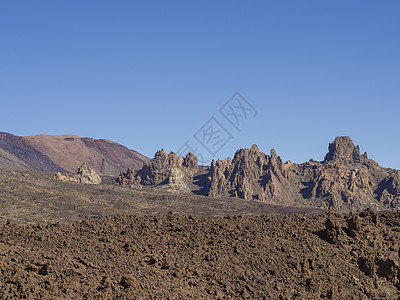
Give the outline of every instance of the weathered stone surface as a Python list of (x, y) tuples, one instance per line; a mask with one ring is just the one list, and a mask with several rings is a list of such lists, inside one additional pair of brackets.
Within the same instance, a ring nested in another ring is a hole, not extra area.
[(212, 162), (210, 170), (208, 186), (208, 195), (212, 197), (228, 195), (239, 197), (245, 199), (255, 199), (280, 205), (313, 206), (326, 209), (350, 211), (360, 211), (367, 208), (372, 208), (376, 210), (390, 208), (395, 209), (400, 208), (400, 172), (380, 167), (377, 163), (367, 157), (367, 153), (360, 155), (360, 148), (354, 145), (352, 140), (348, 137), (337, 137), (329, 146), (329, 151), (322, 162), (317, 162), (312, 159), (308, 162), (301, 164), (295, 164), (289, 161), (285, 163), (272, 149), (270, 155), (266, 155), (255, 145), (250, 149), (241, 149), (236, 152), (233, 160), (229, 158)]
[(308, 198), (323, 199), (326, 208), (335, 209), (340, 209), (342, 205), (351, 206), (356, 206), (364, 199), (370, 199), (374, 198), (374, 191), (376, 187), (369, 173), (361, 168), (353, 167), (350, 168), (343, 164), (339, 163), (330, 163), (326, 164), (318, 164), (314, 170), (314, 176), (308, 183)]
[(323, 161), (319, 162), (312, 159), (305, 163), (297, 164), (290, 161), (284, 163), (280, 156), (272, 149), (269, 156), (260, 151), (257, 145), (253, 145), (250, 149), (241, 149), (236, 152), (233, 159), (213, 160), (207, 176), (207, 170), (203, 170), (200, 177), (196, 157), (190, 152), (185, 158), (179, 157), (173, 152), (167, 154), (162, 150), (158, 151), (150, 161), (146, 162), (141, 170), (136, 171), (129, 169), (121, 174), (117, 180), (120, 185), (136, 186), (145, 185), (169, 187), (172, 192), (191, 192), (197, 174), (197, 185), (201, 185), (201, 192), (211, 197), (223, 197), (230, 196), (242, 198), (247, 200), (256, 199), (271, 204), (304, 207), (313, 207), (332, 210), (348, 211), (361, 211), (368, 208), (376, 210), (383, 210), (387, 209), (400, 210), (400, 171), (380, 167), (376, 162), (368, 158), (366, 153), (361, 156), (359, 146), (355, 146), (352, 140), (348, 137), (337, 137), (329, 146), (329, 150)]
[(191, 183), (193, 179), (191, 175), (187, 172), (184, 171), (184, 169), (177, 167), (173, 167), (170, 171), (170, 172), (166, 180), (165, 186), (170, 189), (168, 190), (171, 192), (191, 192), (190, 183)]
[(378, 191), (380, 192), (379, 197), (380, 202), (384, 203), (387, 206), (392, 209), (396, 209), (396, 210), (400, 209), (400, 172), (399, 170), (395, 170), (386, 178), (381, 182)]
[(400, 171), (396, 170), (386, 181), (387, 186), (386, 188), (390, 194), (391, 193), (393, 195), (399, 195), (400, 193)]
[(274, 150), (271, 150), (271, 155), (267, 155), (262, 152), (260, 152), (257, 145), (253, 145), (250, 149), (241, 149), (236, 152), (233, 160), (229, 159), (214, 161), (211, 164), (209, 179), (209, 196), (215, 196), (227, 194), (245, 199), (257, 198), (264, 201), (267, 201), (275, 197), (286, 196), (286, 191), (283, 187), (290, 184), (287, 166), (277, 154)]
[(327, 241), (333, 244), (339, 243), (341, 231), (340, 227), (335, 221), (328, 217), (326, 221), (325, 222), (325, 230), (322, 235)]
[[(188, 153), (184, 158), (179, 156), (173, 152), (166, 154), (164, 150), (162, 149), (155, 153), (154, 158), (147, 162), (145, 162), (142, 169), (137, 171), (130, 169), (124, 172), (121, 172), (120, 176), (116, 180), (119, 185), (125, 185), (129, 186), (141, 184), (142, 185), (151, 185), (155, 186), (163, 183), (172, 185), (176, 187), (183, 187), (187, 182), (191, 182), (195, 173), (197, 172), (198, 168), (197, 161), (197, 157), (191, 153)], [(189, 189), (183, 188), (185, 191)]]
[(121, 171), (119, 176), (116, 180), (116, 182), (120, 185), (127, 186), (131, 186), (133, 185), (135, 181), (136, 171), (132, 169), (129, 168), (125, 171)]
[(71, 175), (67, 173), (63, 174), (59, 172), (55, 174), (55, 179), (64, 181), (68, 181), (80, 183), (93, 184), (100, 184), (101, 182), (101, 178), (97, 173), (84, 163), (79, 167), (77, 169), (76, 175)]
[(361, 162), (362, 160), (367, 158), (367, 154), (360, 155), (360, 150), (359, 146), (355, 146), (352, 140), (347, 135), (342, 137), (337, 137), (333, 142), (329, 144), (329, 151), (325, 157), (325, 161), (336, 160), (346, 161)]

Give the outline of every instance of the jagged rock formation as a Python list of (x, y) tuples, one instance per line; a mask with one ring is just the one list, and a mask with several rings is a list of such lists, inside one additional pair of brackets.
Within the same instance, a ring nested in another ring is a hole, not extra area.
[(193, 178), (191, 175), (186, 172), (181, 168), (175, 167), (173, 167), (170, 171), (167, 179), (166, 186), (168, 189), (168, 191), (173, 193), (180, 192), (191, 192), (190, 183), (192, 182)]
[(93, 184), (100, 184), (101, 182), (101, 178), (97, 173), (84, 163), (79, 167), (77, 168), (76, 175), (71, 175), (67, 173), (63, 174), (59, 172), (55, 174), (55, 179), (63, 181), (67, 181), (80, 183)]
[(379, 194), (379, 198), (378, 199), (384, 204), (389, 207), (399, 209), (400, 207), (400, 171), (396, 170), (397, 171), (394, 171), (386, 178), (380, 183), (378, 190)]
[(162, 148), (161, 150), (157, 151), (153, 159), (147, 162), (145, 162), (142, 169), (137, 171), (131, 169), (121, 172), (119, 177), (115, 181), (120, 185), (132, 186), (141, 184), (142, 185), (153, 185), (155, 186), (163, 184), (175, 190), (184, 191), (190, 191), (188, 184), (192, 182), (193, 177), (198, 170), (198, 164), (197, 157), (191, 153), (189, 153), (184, 157), (179, 156), (172, 152), (167, 155)]
[(329, 151), (322, 162), (311, 161), (301, 164), (283, 163), (281, 158), (272, 150), (269, 156), (259, 151), (255, 144), (251, 149), (241, 149), (236, 152), (233, 160), (227, 159), (220, 161), (212, 162), (209, 179), (209, 196), (225, 195), (229, 194), (246, 199), (255, 198), (264, 201), (281, 205), (310, 205), (329, 209), (352, 210), (361, 210), (365, 208), (384, 209), (398, 209), (400, 197), (400, 176), (399, 171), (382, 168), (374, 161), (368, 158), (366, 153), (361, 155), (359, 146), (355, 146), (349, 137), (337, 137), (329, 146)]
[(304, 173), (309, 180), (302, 182), (305, 186), (302, 189), (303, 197), (310, 199), (321, 199), (327, 208), (340, 209), (342, 205), (355, 206), (362, 206), (360, 202), (369, 199), (373, 199), (377, 182), (375, 178), (364, 168), (360, 165), (347, 165), (340, 163), (315, 163), (313, 164), (305, 164), (303, 167)]
[(286, 188), (290, 183), (289, 163), (284, 164), (281, 158), (276, 153), (272, 148), (270, 156), (259, 151), (257, 145), (253, 145), (251, 149), (241, 149), (236, 152), (233, 161), (229, 158), (222, 160), (212, 161), (210, 170), (209, 183), (209, 196), (215, 196), (227, 194), (246, 199), (257, 198), (264, 201), (279, 197), (287, 200), (290, 196), (290, 190)]
[[(355, 146), (352, 140), (348, 137), (337, 137), (329, 146), (329, 150), (323, 161), (319, 162), (313, 160), (300, 164), (296, 164), (289, 161), (284, 163), (279, 155), (272, 149), (269, 156), (260, 151), (257, 145), (253, 145), (250, 149), (241, 149), (236, 152), (233, 159), (229, 158), (222, 160), (212, 161), (207, 178), (204, 182), (202, 188), (209, 197), (232, 196), (248, 200), (255, 199), (271, 204), (303, 207), (303, 206), (346, 211), (359, 211), (369, 208), (376, 210), (383, 210), (387, 209), (400, 210), (400, 171), (380, 167), (376, 162), (368, 158), (367, 153), (361, 154), (359, 146)], [(199, 171), (196, 157), (190, 153), (185, 158), (179, 157), (174, 153), (167, 154), (162, 150), (156, 153), (154, 158), (144, 165), (138, 172), (131, 169), (121, 173), (117, 181), (121, 185), (151, 185), (156, 186), (162, 183), (178, 191), (189, 191), (195, 176), (199, 177)]]
[(130, 168), (129, 168), (125, 171), (121, 171), (119, 176), (116, 179), (116, 183), (123, 186), (132, 186), (136, 181), (137, 183), (136, 176), (137, 174), (135, 170)]
[(349, 137), (337, 137), (334, 142), (329, 145), (329, 152), (326, 156), (324, 161), (320, 163), (308, 163), (301, 165), (303, 169), (305, 187), (302, 190), (302, 195), (307, 199), (315, 199), (319, 200), (321, 207), (336, 209), (341, 209), (345, 207), (351, 210), (360, 210), (366, 208), (372, 208), (377, 210), (390, 208), (396, 209), (395, 201), (387, 196), (382, 194), (388, 185), (385, 181), (390, 181), (396, 170), (381, 168), (376, 162), (368, 158), (367, 154), (360, 155), (360, 151), (359, 146), (355, 146)]
[(348, 162), (365, 163), (368, 159), (366, 151), (363, 155), (360, 155), (360, 150), (359, 146), (355, 146), (349, 136), (345, 136), (343, 137), (337, 137), (333, 142), (329, 144), (329, 151), (326, 155), (324, 161), (335, 161)]

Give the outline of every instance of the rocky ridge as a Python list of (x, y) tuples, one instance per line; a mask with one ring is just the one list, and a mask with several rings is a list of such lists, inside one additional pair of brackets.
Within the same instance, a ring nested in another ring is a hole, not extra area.
[[(276, 205), (316, 207), (326, 209), (348, 211), (360, 211), (367, 208), (371, 208), (375, 210), (400, 210), (400, 171), (381, 167), (374, 161), (368, 158), (367, 153), (361, 154), (359, 146), (355, 146), (352, 140), (346, 136), (336, 138), (329, 146), (329, 150), (323, 161), (319, 162), (313, 160), (300, 164), (296, 164), (289, 161), (284, 162), (273, 148), (268, 156), (260, 151), (257, 145), (253, 145), (250, 149), (241, 149), (236, 152), (233, 159), (229, 158), (212, 162), (207, 175), (207, 179), (200, 183), (204, 194), (211, 197), (230, 196), (242, 198), (247, 200), (254, 199)], [(199, 174), (196, 157), (192, 153), (185, 158), (176, 156), (173, 152), (167, 154), (162, 150), (157, 152), (154, 158), (144, 165), (142, 169), (138, 171), (129, 170), (121, 173), (117, 181), (121, 185), (152, 185), (156, 186), (165, 181), (174, 182), (179, 181), (181, 185), (186, 185), (185, 191)]]
[(312, 204), (322, 208), (357, 211), (370, 207), (377, 210), (388, 209), (400, 210), (400, 188), (399, 171), (380, 167), (376, 162), (368, 158), (367, 153), (361, 155), (359, 146), (355, 146), (349, 137), (337, 137), (329, 146), (329, 151), (322, 162), (311, 161), (301, 164), (296, 164), (289, 162), (284, 163), (273, 149), (269, 156), (259, 151), (257, 146), (253, 146), (250, 150), (242, 149), (236, 152), (233, 160), (227, 159), (222, 161), (212, 162), (209, 179), (209, 197), (229, 193), (244, 199), (250, 199), (254, 198), (274, 204), (297, 205), (301, 204), (306, 205)]

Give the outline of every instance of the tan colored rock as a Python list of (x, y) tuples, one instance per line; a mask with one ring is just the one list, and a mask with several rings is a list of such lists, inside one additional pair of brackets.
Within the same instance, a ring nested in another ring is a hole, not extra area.
[(67, 173), (61, 174), (63, 173), (57, 172), (54, 178), (58, 180), (89, 184), (100, 184), (101, 182), (101, 178), (97, 173), (84, 163), (79, 167), (77, 169), (76, 175), (71, 175)]
[[(272, 204), (279, 205), (309, 207), (315, 207), (324, 209), (346, 211), (359, 211), (369, 208), (376, 210), (382, 210), (387, 209), (400, 210), (400, 171), (380, 167), (377, 163), (367, 157), (366, 153), (361, 155), (360, 150), (349, 137), (337, 137), (329, 146), (329, 150), (322, 162), (311, 159), (307, 162), (299, 164), (288, 161), (284, 163), (273, 148), (268, 156), (260, 151), (257, 145), (253, 145), (250, 149), (238, 149), (232, 159), (213, 160), (209, 169), (203, 169), (200, 176), (196, 157), (190, 152), (185, 158), (177, 156), (174, 152), (167, 154), (163, 150), (157, 151), (153, 159), (145, 163), (142, 169), (138, 171), (129, 170), (122, 172), (117, 181), (120, 185), (133, 186), (146, 185), (160, 187), (168, 187), (174, 192), (196, 190), (191, 188), (195, 185), (201, 188), (201, 193), (211, 197), (230, 196), (242, 198), (247, 200), (255, 199)], [(196, 173), (202, 180), (193, 181)]]
[(120, 185), (125, 185), (129, 186), (141, 184), (142, 185), (151, 185), (156, 186), (163, 183), (172, 183), (169, 181), (180, 181), (181, 175), (187, 180), (192, 181), (192, 178), (198, 170), (197, 157), (191, 153), (187, 153), (186, 157), (181, 157), (172, 151), (167, 155), (162, 148), (161, 150), (157, 151), (153, 159), (147, 162), (145, 162), (142, 169), (137, 171), (131, 170), (128, 169), (126, 172), (121, 172), (120, 176), (115, 181)]
[(325, 161), (335, 160), (348, 161), (360, 162), (365, 159), (367, 159), (367, 154), (360, 155), (360, 150), (359, 146), (355, 146), (351, 138), (347, 136), (337, 137), (333, 142), (329, 144), (329, 151), (325, 157)]
[(236, 152), (233, 160), (229, 158), (212, 162), (208, 180), (208, 195), (212, 197), (219, 196), (233, 196), (245, 199), (254, 199), (280, 205), (312, 206), (332, 210), (359, 211), (368, 208), (379, 209), (400, 209), (400, 171), (382, 168), (365, 154), (360, 156), (360, 148), (354, 145), (352, 140), (348, 137), (337, 137), (329, 146), (329, 151), (322, 162), (311, 160), (302, 164), (297, 164), (290, 161), (284, 163), (272, 148), (270, 155), (260, 152), (257, 146), (253, 145), (251, 149), (241, 149)]
[(230, 158), (223, 160), (213, 161), (210, 168), (209, 185), (209, 196), (215, 196), (228, 194), (245, 199), (257, 198), (263, 201), (268, 201), (287, 193), (283, 186), (288, 184), (289, 175), (287, 167), (273, 149), (269, 156), (259, 151), (258, 145), (253, 145), (250, 149), (241, 149), (236, 152), (232, 161)]
[(190, 186), (189, 186), (192, 180), (192, 177), (187, 173), (180, 168), (176, 167), (173, 167), (170, 171), (170, 173), (166, 181), (167, 181), (166, 185), (165, 187), (169, 188), (171, 192), (189, 192), (191, 191)]

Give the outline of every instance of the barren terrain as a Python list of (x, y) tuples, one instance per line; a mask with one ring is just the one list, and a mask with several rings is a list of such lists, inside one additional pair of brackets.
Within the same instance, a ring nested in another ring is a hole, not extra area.
[(272, 214), (309, 212), (322, 213), (324, 210), (305, 208), (286, 207), (268, 204), (255, 200), (246, 200), (228, 197), (207, 197), (190, 192), (186, 193), (175, 193), (159, 187), (148, 187), (130, 188), (116, 185), (113, 177), (103, 177), (103, 182), (99, 185), (92, 185), (60, 181), (53, 179), (55, 173), (47, 172), (28, 172), (0, 171), (0, 220), (4, 224), (8, 218), (19, 224), (42, 224), (58, 222), (71, 222), (81, 220), (88, 217), (104, 215), (127, 214), (145, 215), (172, 212), (187, 215), (215, 215), (236, 214), (250, 215), (268, 213)]
[(309, 214), (281, 215), (205, 217), (180, 216), (174, 214), (146, 216), (119, 216), (95, 218), (77, 223), (19, 226), (9, 223), (0, 228), (0, 298), (5, 299), (27, 298), (32, 299), (229, 299), (236, 298), (277, 299), (396, 299), (400, 296), (399, 275), (399, 242), (400, 218), (398, 214), (384, 214), (377, 219), (373, 213), (368, 212), (347, 217), (336, 214), (329, 217)]
[[(205, 191), (211, 170), (197, 168), (197, 160), (192, 154), (183, 158), (161, 151), (139, 172), (129, 169), (117, 178), (103, 176), (100, 185), (57, 180), (54, 172), (13, 171), (0, 170), (0, 299), (251, 299), (400, 299), (400, 213), (385, 211), (375, 212), (369, 208), (361, 212), (346, 214), (332, 210), (326, 211), (317, 207), (313, 201), (295, 203), (290, 207), (269, 203), (264, 199), (240, 198), (229, 195), (211, 195)], [(397, 173), (383, 181), (393, 199), (397, 199), (399, 182)], [(356, 192), (356, 186), (343, 186)], [(239, 190), (245, 190), (246, 184), (241, 184)]]
[(131, 168), (141, 168), (143, 164), (148, 158), (137, 152), (115, 142), (104, 139), (96, 139), (72, 135), (51, 135), (17, 136), (7, 133), (0, 132), (0, 169), (22, 171), (26, 170), (41, 171), (65, 171), (75, 173), (77, 167), (85, 162), (100, 175), (108, 175), (117, 176), (122, 169)]

